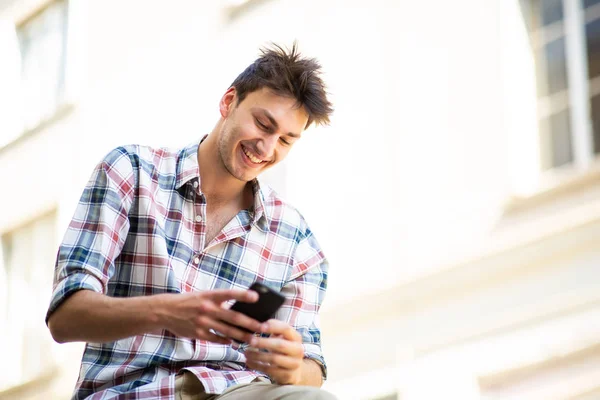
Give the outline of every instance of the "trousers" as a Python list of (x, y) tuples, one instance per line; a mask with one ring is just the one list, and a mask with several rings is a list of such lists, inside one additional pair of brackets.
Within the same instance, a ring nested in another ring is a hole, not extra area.
[(328, 392), (318, 388), (309, 386), (287, 385), (280, 385), (271, 383), (264, 378), (260, 377), (250, 383), (234, 385), (221, 394), (210, 394), (206, 393), (202, 384), (195, 375), (188, 371), (184, 371), (183, 374), (177, 376), (175, 382), (175, 391), (177, 400), (238, 400), (249, 399), (272, 400), (298, 400), (302, 399), (311, 400), (337, 400), (336, 397)]

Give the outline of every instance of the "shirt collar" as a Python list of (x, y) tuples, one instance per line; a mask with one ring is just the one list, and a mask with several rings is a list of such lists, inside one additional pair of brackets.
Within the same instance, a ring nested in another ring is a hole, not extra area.
[(263, 230), (267, 230), (270, 224), (270, 216), (268, 210), (269, 210), (266, 206), (266, 199), (268, 194), (267, 192), (268, 188), (266, 185), (262, 185), (258, 179), (254, 179), (252, 182), (252, 185), (254, 193), (254, 209), (250, 215), (254, 224), (256, 224), (262, 228)]
[(176, 169), (177, 173), (175, 187), (177, 190), (179, 189), (190, 180), (197, 179), (199, 184), (200, 175), (199, 177), (199, 169), (197, 155), (199, 144), (204, 140), (205, 136), (202, 140), (192, 143), (180, 150), (177, 161), (177, 167)]
[[(177, 172), (175, 188), (178, 190), (189, 181), (196, 179), (200, 186), (200, 180), (198, 160), (198, 150), (200, 143), (205, 140), (208, 135), (205, 135), (202, 139), (196, 142), (192, 143), (180, 150), (177, 162)], [(260, 183), (258, 179), (253, 179), (252, 184), (254, 195), (254, 207), (250, 212), (250, 216), (253, 224), (256, 224), (266, 231), (270, 223), (270, 219), (265, 205), (269, 192), (268, 186)]]

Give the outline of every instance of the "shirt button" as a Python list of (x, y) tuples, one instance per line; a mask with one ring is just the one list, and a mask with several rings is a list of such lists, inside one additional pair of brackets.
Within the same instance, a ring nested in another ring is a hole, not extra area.
[(196, 188), (198, 188), (199, 184), (197, 181), (194, 181), (193, 183), (193, 187)]
[(195, 220), (197, 222), (201, 222), (202, 220), (202, 219), (201, 215), (196, 215)]
[(194, 263), (194, 264), (198, 265), (200, 261), (200, 258), (199, 257), (195, 257), (193, 261)]

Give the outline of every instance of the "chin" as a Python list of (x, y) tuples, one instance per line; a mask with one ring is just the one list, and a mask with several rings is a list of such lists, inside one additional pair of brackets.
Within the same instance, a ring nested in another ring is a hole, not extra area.
[[(238, 180), (244, 182), (249, 182), (253, 180), (259, 174), (255, 174), (251, 175), (243, 172), (239, 173), (238, 172), (234, 173), (231, 173), (231, 169), (230, 171), (231, 175)], [(235, 170), (236, 169), (232, 170), (235, 171)]]

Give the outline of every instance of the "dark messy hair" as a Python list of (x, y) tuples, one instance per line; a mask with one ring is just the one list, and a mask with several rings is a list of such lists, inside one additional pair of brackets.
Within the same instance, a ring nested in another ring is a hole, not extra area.
[(329, 117), (333, 110), (332, 105), (327, 98), (327, 94), (324, 83), (320, 76), (321, 66), (316, 59), (302, 57), (297, 48), (298, 43), (294, 42), (292, 48), (288, 51), (276, 44), (261, 49), (261, 55), (236, 78), (231, 86), (235, 87), (238, 98), (238, 105), (250, 93), (264, 87), (268, 88), (278, 95), (294, 98), (297, 100), (297, 108), (304, 107), (309, 116), (306, 129), (314, 122), (317, 126), (329, 124)]

